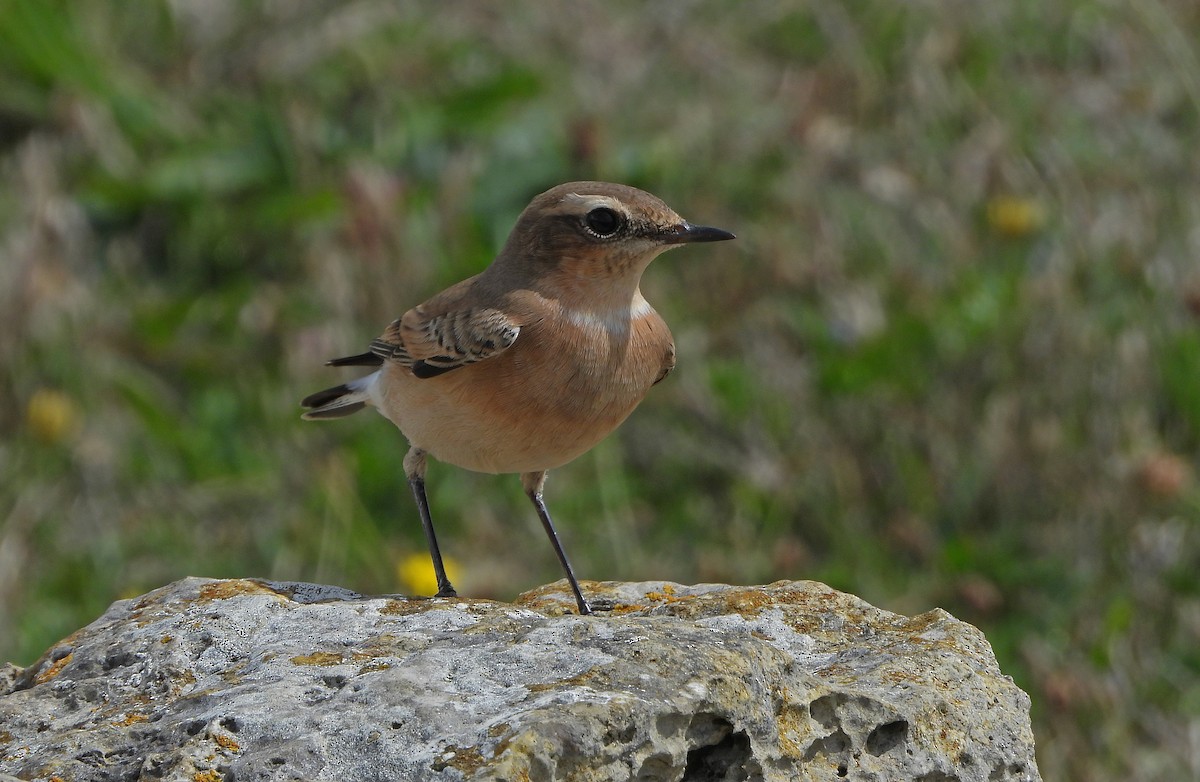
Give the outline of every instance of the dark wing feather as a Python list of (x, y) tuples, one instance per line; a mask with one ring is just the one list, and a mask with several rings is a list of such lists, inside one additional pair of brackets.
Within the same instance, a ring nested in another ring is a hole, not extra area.
[(367, 352), (360, 354), (351, 356), (332, 359), (326, 362), (326, 366), (379, 366), (383, 364), (383, 358), (372, 352)]

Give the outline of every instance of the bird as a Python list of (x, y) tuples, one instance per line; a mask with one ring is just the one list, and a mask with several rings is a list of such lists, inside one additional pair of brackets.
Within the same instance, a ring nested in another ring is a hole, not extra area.
[(551, 543), (582, 615), (592, 613), (561, 543), (543, 497), (547, 473), (584, 454), (614, 430), (676, 365), (676, 351), (670, 330), (639, 289), (643, 272), (657, 255), (683, 245), (735, 239), (730, 231), (688, 223), (656, 196), (632, 186), (582, 180), (558, 185), (536, 196), (521, 213), (501, 250), (488, 267), (405, 312), (360, 354), (328, 360), (326, 366), (374, 368), (368, 375), (307, 396), (301, 402), (306, 420), (335, 419), (371, 406), (397, 426), (410, 444), (402, 465), (421, 520), (441, 598), (458, 595), (445, 570), (424, 489), (428, 458), (482, 473), (517, 474)]

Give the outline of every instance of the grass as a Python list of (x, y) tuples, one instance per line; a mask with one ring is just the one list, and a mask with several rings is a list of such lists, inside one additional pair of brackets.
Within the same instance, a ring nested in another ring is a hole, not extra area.
[[(318, 427), (298, 421), (297, 399), (346, 376), (320, 363), (359, 348), (409, 305), (486, 265), (530, 195), (564, 180), (599, 177), (647, 187), (692, 219), (736, 230), (738, 242), (671, 254), (649, 269), (643, 288), (676, 333), (680, 366), (612, 439), (551, 477), (547, 496), (578, 570), (587, 578), (753, 582), (815, 577), (898, 612), (941, 606), (984, 629), (1005, 669), (1032, 695), (1041, 769), (1048, 779), (1194, 778), (1200, 703), (1200, 492), (1194, 475), (1200, 451), (1200, 46), (1200, 9), (1184, 0), (990, 3), (741, 3), (683, 2), (472, 5), (371, 2), (237, 5), (0, 0), (0, 564), (0, 657), (26, 663), (114, 601), (189, 574), (320, 580), (374, 593), (414, 587), (411, 560), (424, 549), (402, 479), (403, 438), (372, 415)], [(464, 592), (502, 598), (559, 576), (553, 555), (514, 480), (432, 465), (429, 497)]]

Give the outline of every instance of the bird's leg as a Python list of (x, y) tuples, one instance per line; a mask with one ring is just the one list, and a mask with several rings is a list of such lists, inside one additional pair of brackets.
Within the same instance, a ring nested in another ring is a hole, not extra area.
[(580, 615), (588, 615), (593, 612), (583, 596), (578, 582), (568, 559), (558, 537), (542, 496), (546, 475), (546, 471), (523, 473), (521, 479), (526, 493), (534, 505), (538, 515), (560, 562), (577, 601), (578, 608)]
[(426, 454), (422, 449), (411, 447), (404, 459), (403, 464), (408, 481), (416, 503), (427, 542), (438, 586), (436, 597), (454, 597), (458, 595), (447, 577), (430, 514), (425, 488)]

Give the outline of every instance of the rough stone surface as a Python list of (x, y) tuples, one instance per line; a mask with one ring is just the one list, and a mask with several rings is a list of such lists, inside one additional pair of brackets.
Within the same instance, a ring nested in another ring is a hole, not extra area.
[(527, 594), (512, 605), (481, 600), (362, 597), (338, 588), (241, 580), (188, 579), (113, 605), (102, 617), (55, 646), (28, 669), (0, 668), (0, 774), (27, 780), (453, 780), (921, 780), (925, 782), (1038, 780), (1026, 696), (1000, 670), (980, 631), (939, 610), (906, 619), (814, 582), (784, 582), (763, 586), (590, 583), (584, 589), (608, 610), (588, 618), (567, 613), (574, 603), (561, 582)]

